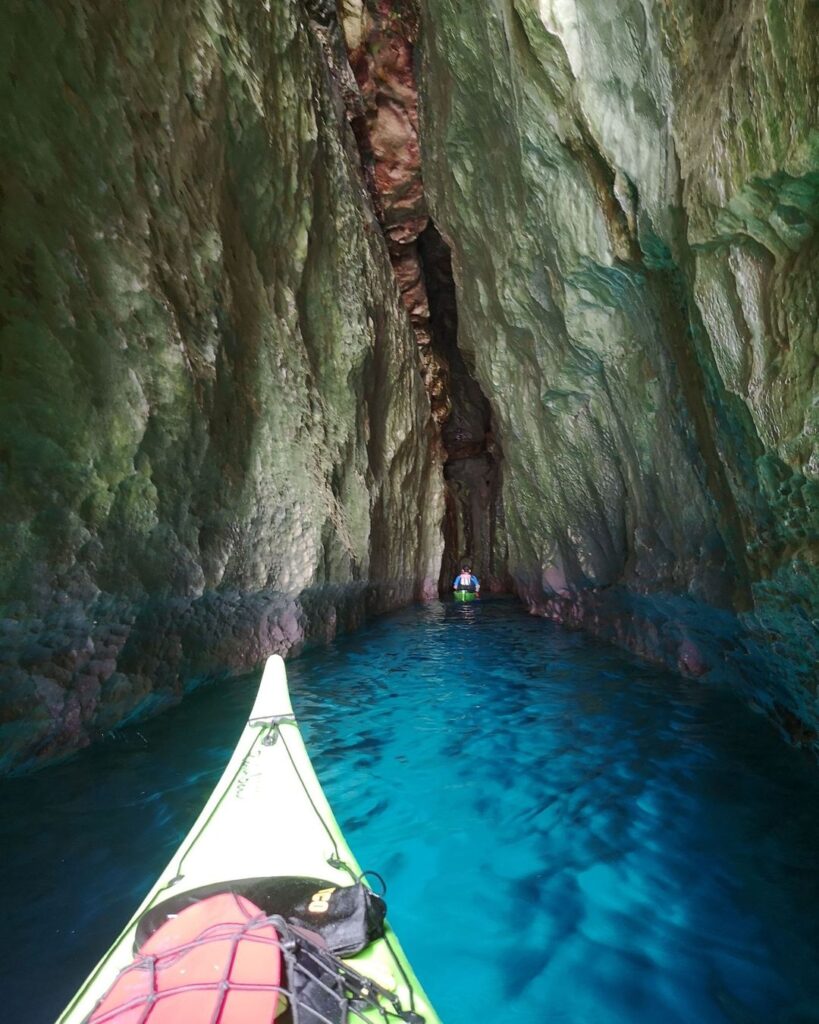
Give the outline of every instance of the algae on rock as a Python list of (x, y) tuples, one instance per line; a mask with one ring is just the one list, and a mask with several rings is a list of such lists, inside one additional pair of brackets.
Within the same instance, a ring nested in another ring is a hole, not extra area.
[(106, 6), (87, 0), (33, 6), (12, 0), (0, 17), (4, 52), (3, 105), (2, 396), (2, 547), (3, 767), (67, 750), (128, 716), (179, 697), (184, 684), (212, 671), (251, 667), (267, 654), (359, 621), (365, 611), (388, 608), (434, 591), (440, 562), (442, 497), (437, 449), (411, 335), (338, 99), (300, 1), (211, 0), (169, 7), (154, 0)]
[(792, 733), (790, 715), (803, 723), (802, 738), (813, 742), (819, 722), (815, 668), (819, 647), (819, 456), (816, 451), (819, 110), (819, 7), (806, 1), (760, 0), (711, 7), (694, 1), (490, 0), (472, 17), (458, 0), (422, 0), (421, 120), (426, 191), (431, 214), (454, 246), (461, 338), (492, 408), (506, 459), (503, 486), (511, 574), (532, 608), (580, 624), (691, 674), (737, 669)]
[(478, 7), (455, 0), (343, 0), (340, 25), (329, 0), (205, 0), (169, 8), (154, 0), (105, 7), (94, 0), (11, 1), (2, 12), (2, 166), (0, 504), (4, 766), (65, 751), (129, 716), (163, 705), (217, 665), (230, 670), (360, 621), (364, 613), (435, 593), (442, 555), (441, 443), (418, 372), (417, 339), (455, 483), (480, 500), (474, 533), (501, 586), (508, 571), (531, 608), (587, 628), (688, 674), (738, 677), (800, 743), (816, 743), (819, 639), (819, 407), (816, 376), (819, 311), (819, 7), (808, 0), (753, 0), (710, 6), (695, 0), (488, 0)]

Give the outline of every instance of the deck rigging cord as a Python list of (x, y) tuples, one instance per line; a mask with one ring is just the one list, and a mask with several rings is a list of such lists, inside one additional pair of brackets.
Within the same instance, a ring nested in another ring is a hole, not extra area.
[[(355, 884), (362, 882), (370, 874), (378, 878), (382, 886), (382, 896), (386, 893), (386, 884), (382, 876), (377, 871), (367, 870), (358, 875), (341, 857), (337, 842), (332, 831), (316, 806), (306, 784), (299, 771), (286, 740), (280, 728), (281, 724), (290, 724), (299, 729), (294, 716), (273, 716), (269, 721), (272, 738), (270, 742), (276, 743), (276, 738), (280, 738), (289, 760), (314, 812), (330, 839), (333, 849), (333, 856), (327, 860), (330, 866), (347, 873)], [(413, 987), (400, 959), (397, 954), (385, 930), (383, 939), (408, 991), (410, 1004), (409, 1016), (404, 1018), (409, 1021), (421, 1019), (416, 1011)], [(391, 1000), (397, 1000), (397, 996), (392, 995)], [(255, 724), (252, 719), (250, 724)]]
[[(404, 1009), (398, 995), (361, 974), (330, 951), (316, 946), (277, 916), (262, 919), (280, 929), (282, 954), (291, 969), (294, 961), (287, 959), (297, 946), (303, 956), (322, 966), (348, 987), (354, 998), (346, 1007), (355, 1020), (365, 1021), (362, 1010), (377, 1010), (384, 1021), (399, 1020), (406, 1024), (423, 1024), (425, 1018), (417, 1012), (413, 986), (386, 930), (382, 937), (394, 965), (401, 977), (409, 997), (409, 1009)], [(248, 719), (247, 725), (260, 727), (258, 732), (207, 816), (179, 853), (174, 875), (155, 893), (154, 907), (158, 897), (184, 879), (185, 860), (234, 787), (249, 757), (258, 745), (271, 746), (280, 740), (292, 768), (314, 814), (330, 840), (332, 854), (327, 860), (328, 865), (347, 874), (354, 884), (365, 883), (369, 877), (377, 878), (382, 888), (381, 896), (386, 892), (386, 883), (378, 872), (370, 870), (357, 874), (341, 855), (337, 839), (318, 807), (300, 771), (282, 730), (282, 725), (291, 725), (298, 730), (298, 724), (293, 713)], [(298, 1007), (298, 999), (291, 1002), (293, 1024), (339, 1024), (339, 1021), (324, 1016), (311, 1006)], [(333, 991), (317, 978), (311, 978), (311, 984), (317, 984), (329, 994)], [(123, 941), (128, 931), (127, 926), (116, 942)], [(110, 1018), (106, 1015), (94, 1023), (101, 1024)], [(150, 958), (142, 957), (143, 969)], [(292, 994), (281, 989), (286, 996)]]
[[(265, 915), (248, 902), (242, 909), (244, 920), (210, 926), (195, 936), (143, 952), (118, 975), (117, 981), (91, 1013), (89, 1024), (119, 1024), (124, 1013), (133, 1024), (149, 1024), (156, 1004), (172, 1005), (175, 1016), (181, 1008), (178, 1000), (192, 997), (196, 1000), (212, 999), (207, 1024), (219, 1024), (231, 1000), (249, 995), (266, 996), (268, 1011), (284, 1024), (346, 1024), (351, 1020), (368, 1024), (368, 1012), (376, 1011), (383, 1022), (401, 1021), (405, 1024), (423, 1024), (423, 1017), (402, 1012), (392, 1004), (392, 994), (311, 940), (310, 934), (277, 915)], [(271, 973), (265, 980), (249, 981), (233, 974), (241, 952), (249, 946), (264, 950)], [(178, 982), (192, 968), (196, 954), (204, 954), (208, 964), (207, 976)], [(232, 1020), (239, 1009), (234, 1001), (230, 1011)], [(183, 1020), (191, 1024), (190, 1003)], [(221, 962), (221, 969), (216, 977), (212, 969)], [(198, 1024), (207, 1023), (197, 1015)]]

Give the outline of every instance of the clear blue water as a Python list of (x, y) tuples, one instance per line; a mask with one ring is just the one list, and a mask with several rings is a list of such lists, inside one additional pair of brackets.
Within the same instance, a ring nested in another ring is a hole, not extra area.
[[(806, 1024), (819, 1021), (819, 771), (731, 694), (679, 679), (639, 664), (616, 650), (530, 617), (511, 601), (489, 601), (476, 605), (433, 605), (381, 619), (360, 633), (288, 665), (294, 701), (317, 770), (357, 857), (386, 877), (391, 920), (446, 1024), (470, 1024), (497, 1016), (508, 1024)], [(51, 1021), (123, 923), (185, 833), (223, 768), (249, 708), (256, 677), (194, 693), (182, 707), (56, 767), (0, 786), (0, 848), (3, 860), (4, 912), (0, 917), (4, 1021), (39, 1024)]]

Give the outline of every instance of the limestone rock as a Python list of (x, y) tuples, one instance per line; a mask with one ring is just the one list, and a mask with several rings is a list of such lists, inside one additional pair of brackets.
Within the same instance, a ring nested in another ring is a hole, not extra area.
[(64, 752), (123, 719), (180, 698), (184, 685), (219, 667), (242, 669), (381, 610), (434, 592), (440, 562), (442, 502), (439, 462), (412, 334), (373, 215), (341, 100), (301, 0), (113, 4), (67, 0), (37, 6), (11, 0), (0, 16), (5, 73), (2, 82), (2, 331), (0, 591), (7, 612), (2, 634), (2, 767)]
[[(816, 378), (819, 260), (819, 81), (816, 76), (819, 8), (805, 0), (750, 0), (729, 4), (624, 0), (487, 0), (477, 15), (457, 0), (422, 0), (421, 132), (427, 201), (433, 218), (453, 243), (462, 348), (492, 408), (505, 459), (503, 493), (511, 572), (531, 607), (591, 628), (691, 674), (716, 669), (739, 643), (747, 654), (740, 668), (772, 707), (775, 699), (814, 731), (819, 720), (815, 668), (819, 645), (819, 518), (816, 499)], [(668, 628), (669, 644), (649, 627), (652, 606)], [(716, 607), (743, 619), (730, 629), (717, 624)]]
[[(9, 0), (0, 15), (1, 97), (0, 398), (0, 734), (5, 768), (66, 752), (119, 722), (161, 708), (215, 669), (231, 672), (358, 625), (366, 614), (434, 593), (458, 554), (477, 555), (493, 586), (513, 585), (534, 610), (588, 629), (695, 678), (738, 680), (797, 743), (817, 745), (819, 624), (819, 404), (816, 384), (819, 311), (819, 6), (812, 0), (610, 0), (195, 0), (191, 3)], [(442, 568), (441, 520), (449, 540)]]

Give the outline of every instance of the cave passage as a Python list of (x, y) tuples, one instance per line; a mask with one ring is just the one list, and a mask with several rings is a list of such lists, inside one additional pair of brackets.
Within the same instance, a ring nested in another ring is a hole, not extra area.
[(459, 346), (457, 304), (450, 249), (431, 219), (418, 240), (419, 258), (425, 280), (429, 304), (431, 344), (438, 365), (444, 368), (449, 414), (442, 424), (441, 435), (445, 457), (444, 470), (446, 513), (443, 525), (444, 547), (439, 584), (441, 595), (448, 593), (462, 560), (468, 560), (487, 590), (506, 590), (505, 553), (502, 543), (501, 450), (494, 435), (491, 406), (470, 369)]
[[(343, 97), (362, 172), (384, 238), (397, 285), (417, 343), (420, 366), (443, 453), (445, 513), (442, 527), (444, 543), (438, 583), (440, 595), (447, 593), (461, 562), (467, 559), (490, 591), (509, 590), (501, 497), (501, 453), (494, 429), (491, 406), (460, 346), (456, 289), (450, 248), (433, 220), (425, 191), (416, 70), (419, 21), (414, 5), (385, 5), (368, 13), (358, 30), (346, 36), (329, 4), (308, 4), (330, 71)], [(355, 86), (347, 76), (346, 51)]]
[(262, 4), (59, 1), (4, 5), (4, 243), (0, 259), (0, 772), (21, 771), (58, 758), (178, 700), (204, 677), (250, 670), (270, 654), (330, 640), (374, 615), (447, 593), (459, 560), (468, 558), (486, 591), (512, 591), (537, 615), (595, 634), (691, 678), (734, 685), (767, 713), (791, 742), (819, 753), (819, 403), (816, 399), (819, 304), (819, 159), (817, 151), (819, 4), (810, 0), (639, 3), (559, 2), (420, 0), (283, 0)]
[[(312, 759), (334, 811), (362, 866), (379, 871), (387, 881), (390, 920), (445, 1024), (472, 1024), (494, 1006), (512, 1021), (560, 1020), (566, 1024), (726, 1024), (816, 1020), (819, 893), (815, 869), (819, 777), (728, 689), (679, 679), (598, 642), (534, 619), (511, 599), (491, 598), (473, 606), (438, 603), (397, 613), (287, 665), (294, 702)], [(34, 775), (0, 783), (5, 889), (0, 941), (7, 952), (3, 990), (6, 1019), (41, 1024), (52, 1021), (172, 855), (219, 777), (252, 703), (258, 676), (191, 694), (185, 705)], [(42, 985), (43, 951), (47, 950), (49, 985)]]

